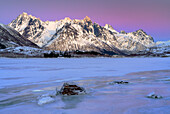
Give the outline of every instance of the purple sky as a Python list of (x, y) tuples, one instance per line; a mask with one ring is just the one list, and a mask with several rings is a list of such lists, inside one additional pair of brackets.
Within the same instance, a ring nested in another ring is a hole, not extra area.
[(101, 25), (109, 24), (113, 26), (117, 31), (124, 30), (127, 32), (135, 31), (138, 29), (142, 29), (152, 36), (153, 36), (156, 41), (161, 40), (170, 40), (170, 0), (0, 0), (0, 23), (7, 24), (9, 23), (19, 15), (23, 12), (27, 12), (27, 13), (39, 18), (44, 21), (49, 20), (53, 21), (54, 20), (58, 20), (62, 19), (66, 17), (70, 17), (72, 19), (82, 19), (86, 16), (89, 16), (93, 22), (96, 22)]

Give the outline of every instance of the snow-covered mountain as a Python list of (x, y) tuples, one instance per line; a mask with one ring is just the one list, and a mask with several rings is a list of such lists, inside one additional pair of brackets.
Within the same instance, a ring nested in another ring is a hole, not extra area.
[(38, 46), (22, 36), (20, 33), (10, 27), (6, 25), (4, 25), (0, 23), (0, 49), (4, 49), (10, 47), (25, 46), (35, 47), (38, 48)]
[(167, 47), (165, 46), (169, 47), (170, 45), (170, 40), (166, 41), (160, 41), (156, 42), (156, 45), (159, 47)]
[(68, 51), (73, 51), (77, 50), (86, 51), (95, 51), (103, 53), (118, 54), (127, 54), (132, 52), (136, 52), (147, 49), (149, 47), (155, 45), (155, 44), (152, 37), (148, 35), (142, 30), (140, 29), (134, 32), (129, 33), (121, 32), (116, 31), (112, 26), (107, 24), (103, 27), (96, 23), (93, 23), (90, 18), (86, 16), (83, 20), (79, 20), (77, 19), (71, 20), (70, 18), (66, 18), (58, 21), (48, 21), (44, 22), (37, 18), (26, 13), (23, 13), (10, 23), (9, 26), (15, 29), (16, 30), (25, 37), (35, 43), (39, 46), (44, 48), (45, 49), (53, 50)]
[(156, 45), (150, 48), (150, 51), (157, 54), (170, 54), (170, 40), (168, 41), (160, 41), (156, 42)]

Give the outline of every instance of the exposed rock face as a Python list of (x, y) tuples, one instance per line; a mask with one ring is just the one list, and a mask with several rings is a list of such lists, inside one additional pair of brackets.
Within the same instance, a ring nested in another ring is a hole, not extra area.
[(21, 35), (20, 34), (20, 33), (13, 29), (8, 26), (1, 24), (0, 25), (0, 49), (4, 49), (8, 47), (11, 47), (24, 46), (37, 47), (38, 49), (38, 46), (27, 39)]
[(123, 34), (125, 33), (120, 33), (115, 30), (114, 30), (112, 26), (107, 24), (103, 27), (99, 25), (96, 23), (92, 23), (91, 19), (90, 18), (86, 16), (83, 20), (76, 20), (78, 19), (71, 20), (70, 18), (66, 18), (62, 20), (56, 21), (50, 21), (44, 22), (39, 19), (25, 13), (23, 13), (10, 23), (9, 26), (20, 32), (20, 33), (28, 39), (35, 43), (41, 47), (51, 50), (70, 51), (74, 51), (78, 50), (83, 51), (95, 51), (101, 53), (105, 53), (114, 55), (115, 54), (124, 54), (135, 53), (139, 51), (144, 50), (149, 47), (153, 45), (154, 45), (153, 38), (147, 35), (143, 30), (139, 30), (135, 32), (129, 33)]
[(40, 43), (38, 39), (42, 36), (40, 36), (44, 30), (44, 22), (43, 22), (39, 19), (33, 16), (26, 14), (28, 13), (24, 13), (20, 15), (17, 17), (18, 18), (14, 20), (8, 25), (18, 31), (19, 33), (28, 39), (37, 44), (39, 44)]
[(118, 33), (111, 25), (107, 24), (103, 27), (108, 30), (109, 30), (115, 34), (119, 34)]
[[(88, 51), (94, 51), (104, 53), (102, 52), (107, 52), (121, 54), (123, 53), (118, 49), (113, 46), (108, 45), (105, 41), (108, 38), (113, 39), (110, 41), (114, 41), (115, 39), (116, 38), (112, 35), (113, 36), (107, 36), (107, 33), (103, 38), (101, 32), (103, 32), (102, 28), (97, 28), (100, 27), (99, 25), (95, 24), (93, 26), (88, 24), (89, 25), (84, 25), (83, 23), (79, 23), (83, 25), (79, 25), (66, 23), (60, 30), (59, 29), (56, 33), (52, 38), (52, 40), (47, 43), (47, 45), (42, 46), (46, 49), (58, 50), (63, 51), (73, 51), (77, 50)], [(96, 36), (101, 36), (101, 38), (97, 39), (96, 40)], [(79, 29), (78, 29), (73, 26), (79, 26)], [(93, 32), (93, 35), (89, 35), (90, 32)], [(85, 29), (85, 30), (83, 29), (84, 27)]]
[(83, 21), (88, 23), (92, 23), (91, 19), (87, 16), (83, 19)]
[(60, 91), (59, 92), (60, 94), (65, 95), (75, 95), (86, 94), (86, 92), (84, 88), (82, 87), (77, 86), (75, 83), (71, 82), (67, 83), (69, 82), (65, 83), (64, 83)]

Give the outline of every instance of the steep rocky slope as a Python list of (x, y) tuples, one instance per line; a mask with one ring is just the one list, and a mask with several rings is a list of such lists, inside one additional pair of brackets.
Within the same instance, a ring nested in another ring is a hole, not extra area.
[(22, 36), (21, 34), (20, 36), (20, 33), (13, 29), (8, 26), (1, 24), (0, 25), (0, 49), (4, 49), (8, 47), (12, 47), (23, 46), (27, 46), (34, 47), (38, 48), (38, 46)]

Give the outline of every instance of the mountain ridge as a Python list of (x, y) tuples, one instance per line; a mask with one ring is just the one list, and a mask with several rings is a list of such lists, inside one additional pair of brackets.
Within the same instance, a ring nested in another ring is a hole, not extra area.
[(66, 51), (73, 51), (77, 50), (86, 51), (95, 51), (103, 53), (103, 49), (106, 52), (113, 52), (119, 54), (118, 52), (125, 53), (123, 54), (128, 54), (132, 52), (136, 52), (144, 50), (149, 47), (155, 45), (153, 38), (145, 33), (144, 31), (140, 29), (134, 32), (127, 33), (123, 31), (121, 32), (116, 31), (112, 26), (107, 24), (103, 27), (96, 23), (93, 23), (91, 19), (87, 16), (83, 19), (81, 20), (75, 19), (71, 20), (71, 19), (67, 17), (64, 19), (57, 21), (46, 21), (44, 22), (40, 20), (40, 19), (26, 13), (24, 13), (20, 15), (8, 25), (16, 30), (25, 37), (39, 46), (45, 49), (53, 50)]
[(0, 46), (1, 44), (0, 49), (3, 49), (9, 47), (25, 46), (28, 46), (38, 48), (38, 46), (22, 36), (20, 33), (6, 25), (0, 23), (0, 42), (1, 40), (0, 44)]

